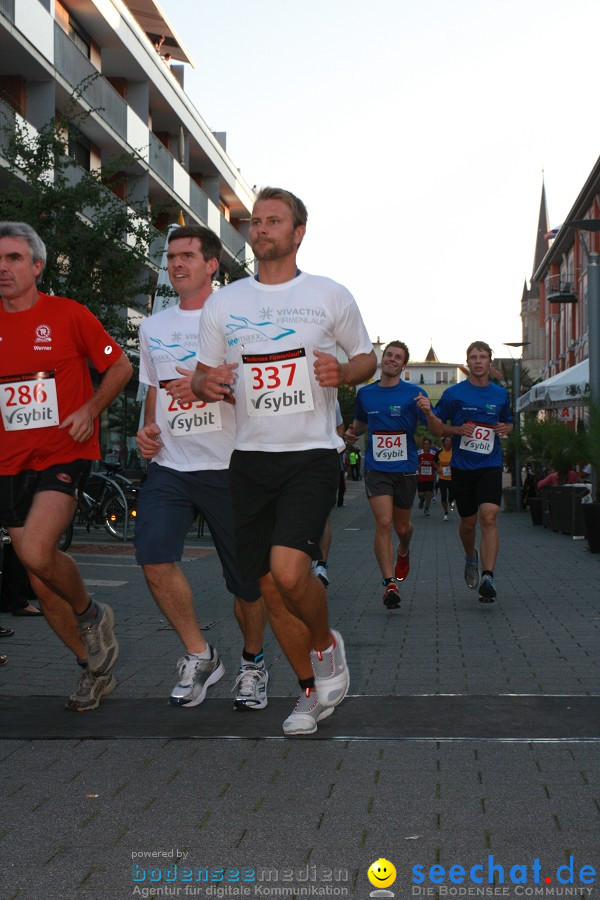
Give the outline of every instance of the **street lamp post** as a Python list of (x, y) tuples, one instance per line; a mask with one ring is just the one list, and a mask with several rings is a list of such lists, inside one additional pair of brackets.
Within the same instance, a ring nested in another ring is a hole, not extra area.
[[(515, 440), (515, 483), (516, 489), (515, 508), (518, 513), (521, 509), (521, 489), (519, 440), (520, 432), (520, 414), (517, 408), (517, 405), (520, 394), (521, 370), (521, 358), (513, 358), (512, 381), (512, 397), (513, 417)], [(529, 345), (530, 342), (505, 342), (505, 346), (516, 348), (522, 348)]]

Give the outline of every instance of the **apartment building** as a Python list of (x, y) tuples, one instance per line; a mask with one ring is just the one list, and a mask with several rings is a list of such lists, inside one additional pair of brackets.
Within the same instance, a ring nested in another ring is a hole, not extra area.
[(226, 152), (225, 135), (212, 133), (184, 90), (184, 68), (193, 61), (155, 0), (0, 0), (0, 96), (29, 129), (39, 129), (67, 104), (74, 90), (85, 81), (86, 87), (78, 104), (92, 111), (82, 125), (80, 134), (69, 150), (82, 168), (94, 169), (123, 152), (139, 155), (128, 171), (125, 190), (131, 189), (135, 198), (160, 211), (159, 227), (176, 222), (181, 209), (187, 223), (199, 222), (213, 229), (222, 238), (224, 249), (221, 277), (237, 264), (252, 260), (252, 252), (246, 241), (253, 193)]

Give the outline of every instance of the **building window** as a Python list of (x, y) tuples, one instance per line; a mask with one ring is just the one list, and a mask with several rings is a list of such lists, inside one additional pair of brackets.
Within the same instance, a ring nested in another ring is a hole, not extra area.
[(448, 383), (448, 372), (446, 371), (442, 372), (437, 370), (436, 375), (436, 383), (439, 384), (441, 383), (446, 384)]
[(68, 153), (83, 170), (90, 171), (91, 163), (91, 144), (88, 138), (80, 132), (72, 130), (69, 137)]

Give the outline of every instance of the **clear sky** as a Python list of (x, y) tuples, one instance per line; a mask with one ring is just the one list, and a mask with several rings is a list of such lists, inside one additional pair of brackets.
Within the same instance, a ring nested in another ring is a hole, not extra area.
[(304, 270), (329, 276), (345, 284), (357, 298), (372, 339), (407, 341), (413, 360), (424, 359), (431, 341), (441, 361), (462, 361), (467, 344), (474, 339), (487, 340), (498, 355), (508, 355), (502, 343), (521, 340), (520, 303), (524, 279), (531, 276), (543, 172), (551, 227), (562, 223), (600, 153), (600, 119), (596, 105), (600, 24), (599, 0), (304, 0), (161, 0), (161, 4), (198, 67), (186, 69), (186, 90), (212, 131), (227, 131), (227, 151), (250, 185), (287, 187), (304, 200), (309, 212), (308, 230), (298, 260)]

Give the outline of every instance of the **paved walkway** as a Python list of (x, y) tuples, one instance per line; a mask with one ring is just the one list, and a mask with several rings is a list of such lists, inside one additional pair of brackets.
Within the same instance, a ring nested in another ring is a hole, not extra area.
[[(346, 508), (334, 511), (335, 538), (330, 563), (332, 624), (344, 633), (352, 676), (351, 697), (308, 739), (285, 739), (279, 729), (298, 692), (293, 678), (270, 634), (266, 643), (272, 702), (262, 713), (233, 712), (230, 691), (239, 665), (240, 640), (210, 541), (191, 539), (183, 566), (196, 591), (200, 619), (224, 659), (227, 673), (202, 707), (176, 711), (166, 705), (181, 647), (148, 595), (129, 547), (110, 545), (79, 534), (73, 551), (97, 598), (114, 604), (121, 643), (117, 691), (95, 712), (76, 717), (62, 707), (78, 676), (71, 660), (43, 621), (0, 618), (18, 631), (1, 645), (10, 662), (0, 670), (1, 760), (0, 849), (0, 898), (117, 900), (138, 896), (369, 896), (368, 866), (382, 856), (396, 867), (395, 896), (474, 896), (477, 888), (508, 896), (600, 889), (600, 729), (599, 698), (600, 559), (588, 553), (584, 542), (533, 527), (527, 514), (501, 514), (502, 549), (496, 572), (499, 601), (482, 607), (464, 584), (456, 521), (444, 523), (437, 503), (428, 519), (416, 510), (411, 569), (400, 610), (386, 611), (372, 550), (372, 522), (361, 484), (349, 483)], [(555, 872), (573, 857), (574, 884), (562, 885)], [(512, 866), (526, 867), (527, 884), (515, 885), (508, 874)], [(452, 884), (447, 871), (455, 864), (467, 870), (463, 884)], [(578, 875), (585, 864), (599, 872), (587, 886)], [(533, 863), (540, 861), (537, 886)]]

